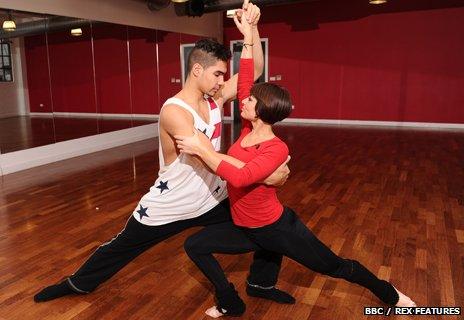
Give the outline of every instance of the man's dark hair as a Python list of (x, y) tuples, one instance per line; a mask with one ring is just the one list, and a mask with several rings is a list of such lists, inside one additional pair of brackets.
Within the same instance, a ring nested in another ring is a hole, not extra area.
[(215, 64), (219, 60), (226, 62), (231, 58), (231, 54), (230, 50), (223, 45), (218, 42), (214, 39), (208, 39), (202, 39), (196, 42), (194, 47), (190, 53), (188, 59), (188, 65), (187, 74), (189, 74), (192, 68), (195, 63), (199, 63), (204, 69)]
[(273, 124), (284, 119), (289, 116), (292, 110), (292, 103), (289, 92), (284, 88), (278, 85), (270, 83), (258, 83), (253, 86), (250, 94), (258, 100), (255, 109), (256, 115), (264, 122), (272, 125)]

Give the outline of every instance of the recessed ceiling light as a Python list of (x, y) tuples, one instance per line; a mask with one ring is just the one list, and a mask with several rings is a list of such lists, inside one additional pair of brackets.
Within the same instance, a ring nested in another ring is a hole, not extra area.
[(76, 28), (71, 30), (71, 35), (74, 36), (81, 36), (82, 34), (82, 29), (80, 28)]

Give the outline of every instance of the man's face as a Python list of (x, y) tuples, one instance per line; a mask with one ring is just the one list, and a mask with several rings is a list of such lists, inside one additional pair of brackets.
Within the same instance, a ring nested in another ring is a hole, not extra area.
[(206, 68), (203, 68), (200, 74), (198, 79), (200, 88), (204, 94), (211, 96), (215, 96), (219, 90), (223, 87), (224, 83), (224, 76), (227, 71), (227, 63), (221, 60), (217, 60), (215, 64), (210, 66)]

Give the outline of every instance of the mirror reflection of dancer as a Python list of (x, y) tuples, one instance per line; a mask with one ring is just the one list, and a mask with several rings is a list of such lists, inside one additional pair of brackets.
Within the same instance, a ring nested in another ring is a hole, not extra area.
[[(86, 294), (91, 292), (142, 253), (162, 241), (188, 228), (195, 226), (203, 226), (231, 221), (230, 208), (224, 181), (214, 174), (197, 159), (188, 155), (180, 154), (175, 145), (173, 135), (191, 133), (194, 127), (204, 132), (217, 151), (220, 147), (221, 135), (221, 117), (222, 105), (236, 96), (237, 84), (237, 74), (224, 83), (224, 75), (227, 70), (227, 62), (231, 55), (229, 50), (216, 41), (205, 39), (197, 42), (189, 57), (188, 66), (188, 76), (184, 88), (174, 97), (167, 100), (161, 111), (159, 125), (159, 147), (160, 169), (158, 178), (148, 193), (144, 195), (128, 220), (123, 230), (111, 240), (101, 245), (75, 273), (56, 284), (45, 288), (34, 296), (35, 302), (42, 302), (73, 294)], [(261, 297), (283, 303), (294, 303), (293, 297), (275, 287), (282, 259), (282, 255), (262, 250), (256, 250), (248, 279), (247, 291), (249, 295)], [(288, 174), (288, 169), (285, 164), (263, 179), (265, 183), (279, 185), (285, 181)], [(250, 4), (246, 11), (253, 26), (259, 21), (260, 11), (256, 6)], [(261, 57), (252, 67), (255, 71), (251, 78), (258, 79), (262, 72), (263, 61)], [(222, 302), (239, 300), (228, 291), (227, 294), (218, 293)], [(258, 31), (254, 27), (253, 37), (254, 41), (259, 41)], [(262, 57), (261, 46), (256, 46), (257, 55)]]
[[(215, 287), (216, 293), (228, 287), (229, 283), (221, 267), (212, 253), (238, 254), (257, 250), (261, 248), (280, 253), (300, 263), (309, 269), (336, 278), (342, 278), (350, 282), (358, 284), (368, 289), (386, 304), (394, 306), (415, 306), (414, 302), (395, 288), (389, 282), (379, 279), (358, 261), (341, 258), (334, 253), (311, 232), (292, 209), (283, 206), (277, 198), (275, 187), (263, 185), (258, 182), (277, 168), (288, 155), (288, 147), (284, 142), (274, 135), (272, 125), (290, 115), (292, 107), (289, 93), (284, 89), (274, 84), (264, 83), (253, 85), (253, 52), (249, 46), (260, 45), (252, 41), (252, 28), (245, 18), (240, 21), (235, 16), (234, 21), (239, 29), (244, 35), (244, 46), (241, 57), (238, 86), (238, 97), (241, 102), (242, 129), (240, 137), (230, 148), (227, 157), (217, 153), (203, 134), (195, 131), (193, 136), (176, 136), (178, 146), (183, 153), (199, 156), (216, 173), (227, 181), (233, 221), (206, 227), (186, 240), (185, 249), (189, 256)], [(205, 311), (209, 316), (216, 317), (230, 314), (229, 310), (220, 304)]]

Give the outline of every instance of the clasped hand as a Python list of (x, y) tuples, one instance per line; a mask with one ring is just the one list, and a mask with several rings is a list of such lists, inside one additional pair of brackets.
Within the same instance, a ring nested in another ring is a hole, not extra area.
[(194, 155), (201, 155), (202, 152), (207, 151), (215, 151), (209, 139), (206, 135), (194, 128), (193, 136), (174, 135), (176, 142), (177, 148), (183, 153)]
[(261, 15), (259, 7), (249, 2), (249, 0), (245, 0), (243, 4), (242, 9), (237, 10), (234, 16), (234, 21), (236, 25), (240, 32), (244, 35), (251, 32), (252, 28), (257, 25)]

